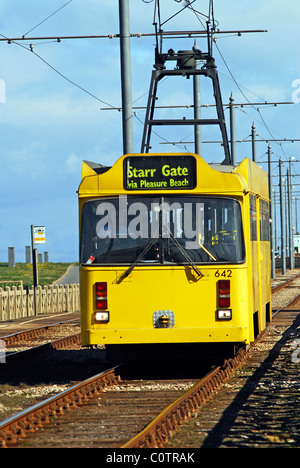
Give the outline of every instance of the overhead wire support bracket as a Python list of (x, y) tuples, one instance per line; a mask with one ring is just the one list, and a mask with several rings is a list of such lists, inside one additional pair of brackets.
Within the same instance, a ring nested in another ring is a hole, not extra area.
[[(162, 26), (170, 20), (175, 15), (161, 23), (160, 6), (160, 0), (155, 0), (155, 12), (153, 24), (155, 28), (155, 34), (156, 38), (154, 71), (152, 73), (143, 133), (141, 147), (141, 153), (147, 153), (151, 150), (150, 142), (152, 127), (159, 125), (192, 125), (195, 129), (195, 134), (200, 125), (219, 125), (221, 131), (223, 146), (225, 157), (222, 164), (230, 165), (234, 164), (234, 158), (230, 151), (220, 87), (217, 69), (213, 55), (214, 36), (221, 33), (217, 26), (214, 16), (213, 0), (209, 2), (209, 11), (208, 15), (198, 12), (201, 16), (205, 17), (205, 24), (204, 29), (201, 33), (207, 42), (207, 52), (203, 52), (194, 45), (193, 51), (180, 51), (176, 53), (170, 48), (167, 53), (163, 53), (163, 38), (168, 37), (174, 38), (186, 33), (190, 37), (195, 37), (195, 31), (168, 31), (170, 32), (163, 31)], [(194, 107), (196, 106), (195, 85), (197, 75), (208, 77), (212, 80), (213, 89), (217, 118), (213, 119), (203, 119), (194, 113), (194, 119), (154, 119), (154, 113), (156, 106), (158, 85), (163, 77), (178, 76), (194, 77)], [(166, 69), (166, 62), (177, 60), (177, 67), (173, 70)], [(186, 8), (190, 8), (194, 11), (191, 6), (194, 1), (188, 0), (183, 8), (176, 15)], [(243, 32), (266, 32), (266, 30), (247, 30)], [(242, 33), (241, 29), (236, 31), (230, 31), (231, 34), (235, 33), (240, 36)], [(199, 62), (204, 62), (203, 67), (199, 67)], [(199, 30), (196, 34), (200, 35)]]
[[(169, 49), (168, 53), (159, 53), (156, 47), (155, 64), (152, 73), (144, 126), (141, 148), (141, 153), (148, 153), (150, 149), (150, 143), (152, 127), (158, 125), (219, 125), (221, 131), (224, 149), (225, 157), (223, 164), (230, 165), (232, 164), (226, 127), (225, 118), (218, 75), (214, 59), (209, 54), (198, 51), (191, 51), (176, 53)], [(199, 75), (211, 78), (213, 85), (213, 93), (215, 97), (217, 115), (217, 119), (154, 119), (154, 114), (158, 85), (162, 78), (169, 76), (190, 76)], [(166, 69), (165, 64), (168, 61), (173, 61), (177, 60), (177, 68), (173, 69)], [(205, 62), (202, 68), (195, 68), (193, 64), (195, 60), (200, 60)]]
[[(82, 35), (62, 36), (64, 35), (56, 36), (41, 36), (29, 37), (25, 36), (17, 37), (0, 37), (0, 42), (4, 42), (11, 43), (19, 41), (53, 40), (59, 42), (63, 40), (80, 39), (107, 39), (120, 38), (120, 33), (109, 33), (111, 34), (99, 35)], [(168, 37), (169, 36), (185, 36), (189, 38), (206, 35), (208, 31), (202, 30), (195, 30), (191, 31), (160, 31), (160, 35)], [(215, 30), (213, 34), (236, 34), (240, 36), (245, 33), (258, 33), (267, 32), (267, 30), (227, 30), (223, 31), (219, 30)], [(156, 33), (131, 33), (130, 36), (132, 38), (151, 37), (156, 36)]]

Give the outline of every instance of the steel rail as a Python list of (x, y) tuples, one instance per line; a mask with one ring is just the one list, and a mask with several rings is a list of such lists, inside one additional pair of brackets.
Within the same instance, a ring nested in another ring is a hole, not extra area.
[(197, 383), (174, 402), (170, 405), (159, 415), (141, 432), (121, 447), (122, 448), (162, 448), (167, 442), (169, 437), (189, 416), (210, 399), (223, 384), (243, 362), (249, 353), (243, 347), (237, 354), (235, 358), (225, 361), (224, 366), (215, 369)]
[(272, 319), (278, 313), (282, 311), (288, 307), (289, 306), (293, 306), (300, 302), (300, 293), (293, 298), (289, 301), (283, 306), (272, 313)]
[(75, 344), (81, 344), (81, 334), (79, 331), (79, 333), (65, 337), (57, 339), (50, 343), (50, 346), (55, 349), (57, 350), (59, 349), (63, 349), (67, 346), (69, 346)]
[[(240, 349), (235, 358), (227, 360), (222, 367), (219, 366), (193, 386), (160, 414), (141, 432), (120, 448), (147, 448), (151, 447), (158, 448), (162, 447), (167, 443), (168, 439), (177, 428), (200, 407), (214, 396), (216, 392), (244, 361), (249, 355), (254, 345), (264, 335), (265, 329), (249, 347)], [(98, 395), (106, 385), (112, 385), (119, 382), (114, 373), (116, 367), (84, 381), (59, 394), (44, 401), (5, 420), (0, 423), (0, 446), (14, 445), (19, 439), (24, 437), (27, 432), (31, 432), (49, 422), (51, 417), (62, 413), (72, 407), (84, 404), (90, 398)], [(282, 307), (276, 313), (300, 300), (298, 295)]]
[(70, 409), (82, 405), (88, 401), (88, 398), (93, 397), (102, 392), (104, 387), (118, 383), (118, 378), (115, 374), (115, 371), (118, 366), (116, 366), (81, 382), (58, 394), (32, 406), (0, 422), (0, 447), (6, 447), (16, 444), (20, 439), (24, 438), (27, 432), (33, 432), (37, 429), (50, 422), (51, 417), (57, 416)]
[(77, 344), (81, 345), (81, 333), (79, 333), (65, 337), (59, 338), (42, 344), (17, 351), (7, 351), (4, 358), (9, 359), (17, 357), (27, 354), (28, 356), (42, 349), (46, 349), (51, 348), (57, 350), (65, 349), (68, 346), (76, 345)]
[(296, 280), (296, 279), (300, 277), (300, 273), (297, 273), (292, 277), (272, 288), (272, 293), (274, 292), (278, 292), (280, 290), (284, 288), (289, 284)]
[(25, 339), (38, 337), (53, 327), (66, 324), (75, 322), (75, 323), (80, 321), (80, 319), (73, 319), (75, 318), (67, 320), (53, 323), (45, 325), (41, 325), (40, 327), (36, 327), (31, 329), (30, 328), (25, 330), (20, 331), (6, 335), (2, 336), (1, 339), (4, 340), (7, 345), (9, 344), (13, 344), (18, 341)]
[[(168, 441), (168, 439), (177, 428), (180, 425), (193, 413), (209, 400), (224, 383), (242, 364), (250, 354), (254, 346), (264, 335), (267, 329), (267, 326), (258, 336), (256, 339), (247, 349), (241, 348), (238, 352), (235, 358), (225, 361), (223, 368), (219, 367), (214, 370), (202, 379), (189, 390), (184, 395), (180, 397), (160, 414), (141, 432), (126, 443), (120, 448), (162, 448)], [(298, 294), (273, 314), (272, 317), (289, 306), (296, 304), (300, 299), (300, 294)], [(285, 286), (300, 275), (296, 276), (284, 283)]]

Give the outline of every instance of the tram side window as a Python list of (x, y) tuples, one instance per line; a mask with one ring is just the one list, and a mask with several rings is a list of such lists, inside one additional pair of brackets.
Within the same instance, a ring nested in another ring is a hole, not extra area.
[(269, 241), (270, 239), (270, 233), (269, 212), (269, 203), (266, 201), (261, 199), (259, 200), (260, 220), (260, 240), (263, 241)]
[(253, 241), (257, 241), (257, 219), (256, 200), (256, 196), (252, 194), (250, 194), (250, 240)]

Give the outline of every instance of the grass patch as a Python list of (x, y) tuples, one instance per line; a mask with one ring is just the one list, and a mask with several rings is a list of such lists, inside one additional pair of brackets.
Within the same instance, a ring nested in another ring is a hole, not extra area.
[[(0, 287), (10, 286), (11, 284), (4, 282), (13, 281), (23, 281), (23, 286), (31, 287), (33, 284), (33, 273), (32, 264), (20, 263), (16, 263), (15, 267), (8, 267), (8, 263), (0, 263)], [(61, 277), (73, 263), (42, 263), (38, 265), (38, 282), (40, 286), (51, 285), (55, 281)], [(12, 284), (14, 285), (18, 286), (18, 284)]]

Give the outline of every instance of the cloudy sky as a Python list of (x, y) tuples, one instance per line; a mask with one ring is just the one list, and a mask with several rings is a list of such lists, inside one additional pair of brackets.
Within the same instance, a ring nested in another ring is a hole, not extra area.
[[(32, 39), (0, 42), (0, 143), (1, 165), (0, 182), (1, 198), (0, 241), (0, 261), (7, 262), (7, 247), (15, 247), (17, 263), (25, 261), (25, 245), (30, 245), (30, 224), (46, 226), (47, 244), (38, 248), (39, 252), (49, 251), (50, 261), (78, 261), (78, 220), (76, 191), (80, 182), (82, 160), (89, 160), (109, 165), (113, 164), (123, 153), (121, 113), (113, 109), (121, 106), (119, 39), (100, 38), (96, 39), (46, 40)], [(253, 121), (260, 139), (265, 140), (257, 144), (258, 159), (266, 169), (267, 139), (299, 139), (300, 79), (299, 45), (300, 41), (299, 19), (300, 5), (298, 0), (227, 0), (214, 0), (214, 12), (221, 31), (238, 30), (268, 30), (264, 33), (234, 34), (218, 34), (214, 54), (219, 73), (223, 102), (227, 103), (232, 92), (236, 103), (256, 103), (236, 109), (236, 139), (249, 139)], [(43, 2), (36, 0), (2, 0), (0, 4), (0, 38), (25, 38), (115, 34), (119, 33), (118, 0), (54, 0)], [(154, 36), (131, 39), (133, 106), (145, 107), (154, 60)], [(185, 4), (184, 0), (162, 0), (161, 18), (164, 30), (202, 30), (205, 19), (200, 13), (208, 14), (208, 0), (195, 0), (190, 8), (173, 17)], [(193, 151), (193, 130), (185, 126), (180, 135), (178, 129), (158, 130), (152, 141), (153, 150), (162, 152)], [(276, 190), (279, 158), (283, 159), (285, 173), (288, 159), (293, 157), (293, 179), (295, 195), (299, 194), (299, 143), (272, 141), (274, 186)], [(153, 33), (154, 0), (130, 0), (131, 33)], [(192, 91), (187, 79), (173, 84), (170, 79), (161, 84), (158, 105), (192, 105)], [(209, 144), (204, 141), (219, 141), (220, 134), (209, 129), (203, 131), (203, 156), (209, 162), (222, 160), (222, 149), (218, 143)], [(139, 153), (143, 127), (144, 109), (136, 109), (133, 117), (134, 139), (134, 151)], [(166, 40), (163, 49), (185, 50), (193, 47), (194, 39)], [(251, 143), (238, 143), (237, 148), (238, 162), (246, 156), (251, 157)], [(202, 105), (212, 103), (212, 92), (206, 81), (201, 88)], [(263, 105), (258, 103), (291, 102), (295, 104)], [(200, 49), (205, 50), (206, 42), (199, 37), (198, 42)], [(203, 108), (203, 115), (210, 115), (214, 108)], [(225, 108), (225, 115), (229, 125), (229, 113)], [(178, 143), (165, 145), (166, 141)]]

